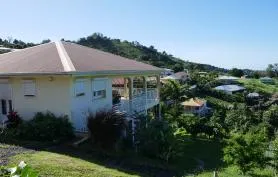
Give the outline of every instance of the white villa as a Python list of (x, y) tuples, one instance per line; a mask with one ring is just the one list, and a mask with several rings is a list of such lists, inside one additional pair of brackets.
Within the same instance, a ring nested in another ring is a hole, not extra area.
[[(160, 74), (162, 70), (156, 67), (98, 50), (67, 42), (60, 41), (44, 44), (29, 48), (0, 55), (0, 121), (4, 119), (10, 110), (16, 110), (24, 120), (28, 120), (32, 118), (36, 112), (41, 112), (50, 111), (57, 115), (67, 115), (72, 123), (77, 132), (84, 132), (87, 130), (86, 126), (88, 113), (94, 113), (101, 110), (113, 108), (113, 97), (112, 90), (117, 90), (120, 98), (117, 108), (130, 114), (145, 112), (149, 109), (155, 107), (159, 110), (159, 102)], [(123, 87), (119, 86), (113, 88), (112, 80), (121, 77), (124, 81)], [(141, 84), (134, 84), (135, 82)]]

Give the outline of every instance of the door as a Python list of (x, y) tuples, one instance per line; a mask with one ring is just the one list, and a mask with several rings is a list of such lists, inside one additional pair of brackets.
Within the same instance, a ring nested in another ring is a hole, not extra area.
[(87, 118), (90, 111), (91, 99), (91, 97), (88, 86), (90, 85), (90, 80), (88, 79), (76, 79), (74, 82), (74, 89), (73, 106), (72, 111), (73, 109), (72, 116), (72, 122), (74, 127), (76, 131), (81, 132), (86, 132), (87, 128)]
[(9, 83), (0, 80), (0, 123), (7, 118), (7, 114), (13, 109), (12, 104), (13, 104), (12, 101), (11, 87)]

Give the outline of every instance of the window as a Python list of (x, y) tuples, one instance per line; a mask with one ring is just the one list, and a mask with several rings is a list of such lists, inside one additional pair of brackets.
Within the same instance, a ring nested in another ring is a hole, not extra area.
[(7, 105), (6, 100), (2, 99), (1, 102), (2, 114), (5, 115), (7, 114)]
[(94, 79), (92, 83), (93, 93), (93, 99), (98, 99), (107, 97), (106, 96), (106, 91), (107, 83), (107, 79)]
[(24, 80), (23, 82), (23, 86), (24, 96), (28, 97), (32, 97), (36, 96), (36, 85), (34, 80)]
[(75, 95), (76, 97), (83, 96), (85, 95), (84, 80), (76, 80), (75, 85)]
[(8, 100), (9, 108), (9, 112), (12, 112), (13, 111), (12, 100)]
[(94, 99), (105, 98), (106, 96), (106, 90), (97, 90), (99, 91), (94, 91), (93, 94)]

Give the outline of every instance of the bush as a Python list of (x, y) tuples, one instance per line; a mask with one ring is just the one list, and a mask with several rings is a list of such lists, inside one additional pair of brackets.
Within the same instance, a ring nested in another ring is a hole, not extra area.
[(18, 135), (21, 138), (29, 140), (44, 141), (60, 141), (69, 139), (73, 137), (74, 135), (73, 128), (72, 124), (68, 121), (68, 117), (66, 116), (62, 116), (56, 117), (53, 113), (49, 112), (44, 113), (40, 112), (39, 112), (37, 113), (36, 113), (33, 119), (29, 121), (22, 123), (18, 128)]
[(91, 134), (91, 137), (94, 143), (101, 146), (103, 148), (113, 148), (118, 141), (119, 140), (120, 140), (126, 127), (125, 119), (126, 115), (124, 113), (118, 112), (113, 109), (109, 111), (101, 111), (96, 113), (95, 115), (91, 114), (89, 115), (88, 120), (87, 126)]
[(265, 142), (266, 140), (264, 136), (264, 133), (258, 132), (259, 133), (254, 133), (248, 132), (247, 134), (243, 134), (235, 133), (237, 134), (232, 134), (231, 138), (226, 141), (226, 145), (224, 149), (224, 161), (229, 164), (237, 165), (242, 173), (245, 175), (246, 173), (251, 171), (255, 168), (262, 168), (266, 165), (267, 159), (264, 155), (267, 149), (267, 145)]
[(178, 129), (176, 129), (170, 126), (167, 122), (158, 120), (152, 120), (148, 125), (148, 126), (139, 130), (139, 137), (138, 135), (139, 141), (139, 148), (140, 152), (144, 155), (152, 158), (156, 158), (161, 159), (167, 162), (171, 160), (175, 159), (181, 156), (183, 151), (183, 147), (184, 143), (182, 133), (178, 132)]

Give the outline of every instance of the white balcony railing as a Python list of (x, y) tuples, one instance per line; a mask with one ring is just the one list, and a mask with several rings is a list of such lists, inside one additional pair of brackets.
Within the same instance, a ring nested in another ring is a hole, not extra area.
[(127, 112), (130, 114), (145, 112), (146, 111), (159, 103), (158, 94), (157, 90), (155, 89), (148, 89), (146, 93), (142, 93), (135, 95), (134, 95), (132, 100), (128, 99), (122, 97), (119, 104), (117, 104), (117, 106), (120, 111)]

